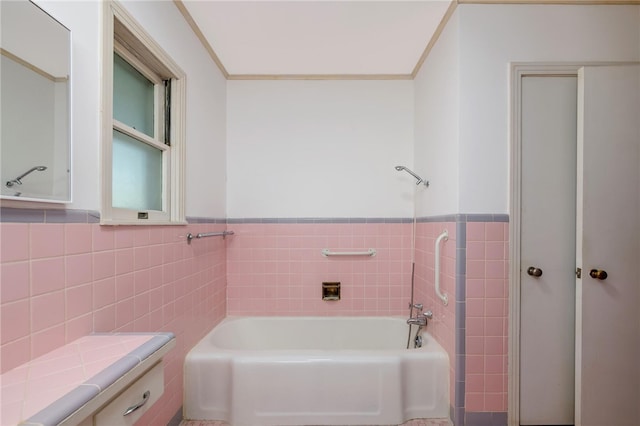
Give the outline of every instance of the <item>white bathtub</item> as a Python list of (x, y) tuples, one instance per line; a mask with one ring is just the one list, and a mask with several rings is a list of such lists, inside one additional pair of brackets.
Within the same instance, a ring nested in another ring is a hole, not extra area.
[(219, 324), (190, 351), (185, 360), (185, 388), (184, 417), (193, 420), (223, 420), (235, 426), (280, 425), (359, 425), (400, 424), (413, 418), (445, 418), (449, 412), (449, 364), (446, 352), (428, 333), (423, 332), (423, 348), (406, 350), (408, 327), (402, 318), (372, 317), (229, 317)]

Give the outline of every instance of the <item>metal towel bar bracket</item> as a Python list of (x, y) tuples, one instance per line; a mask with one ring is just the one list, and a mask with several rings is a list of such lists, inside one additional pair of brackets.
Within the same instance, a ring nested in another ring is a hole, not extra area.
[(322, 254), (327, 257), (332, 256), (375, 256), (376, 254), (376, 250), (372, 248), (365, 251), (343, 252), (335, 252), (331, 251), (328, 249), (324, 249), (322, 250)]
[(234, 235), (234, 231), (228, 231), (224, 230), (226, 231), (219, 232), (199, 233), (195, 235), (194, 236), (191, 232), (186, 235), (188, 244), (190, 244), (192, 239), (196, 238), (198, 239), (208, 237), (218, 236), (222, 236), (224, 240), (228, 235)]

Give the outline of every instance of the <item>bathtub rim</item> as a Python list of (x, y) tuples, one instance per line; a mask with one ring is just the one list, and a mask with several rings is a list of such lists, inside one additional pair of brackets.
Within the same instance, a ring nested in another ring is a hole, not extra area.
[[(199, 355), (206, 358), (213, 357), (213, 358), (226, 357), (231, 353), (237, 353), (238, 357), (263, 356), (271, 357), (297, 355), (293, 358), (308, 357), (326, 359), (326, 355), (334, 355), (336, 359), (346, 356), (367, 353), (390, 356), (412, 356), (424, 356), (425, 352), (444, 355), (450, 365), (449, 355), (444, 348), (428, 330), (428, 326), (423, 328), (420, 333), (423, 338), (423, 346), (419, 348), (408, 348), (404, 347), (389, 349), (341, 349), (337, 348), (327, 349), (245, 349), (220, 347), (213, 343), (212, 334), (219, 328), (234, 322), (252, 320), (278, 320), (282, 319), (291, 320), (302, 319), (325, 320), (329, 319), (366, 321), (367, 320), (381, 320), (406, 321), (406, 317), (398, 316), (227, 316), (207, 332), (188, 352), (185, 358), (185, 365), (188, 358), (199, 358)], [(415, 339), (415, 333), (412, 333), (411, 340)], [(201, 354), (197, 349), (204, 350)]]

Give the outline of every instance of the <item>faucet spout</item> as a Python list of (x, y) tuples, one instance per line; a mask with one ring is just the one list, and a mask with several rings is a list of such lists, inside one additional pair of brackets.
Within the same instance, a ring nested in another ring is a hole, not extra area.
[[(414, 318), (410, 318), (406, 320), (407, 324), (412, 325), (417, 325), (421, 327), (426, 326), (428, 321), (428, 320), (433, 318), (433, 314), (431, 310), (429, 310), (425, 312), (421, 312)], [(420, 308), (422, 308), (422, 305), (420, 305)]]
[(427, 318), (423, 316), (419, 316), (421, 317), (411, 318), (407, 319), (407, 324), (412, 325), (425, 326), (427, 323)]

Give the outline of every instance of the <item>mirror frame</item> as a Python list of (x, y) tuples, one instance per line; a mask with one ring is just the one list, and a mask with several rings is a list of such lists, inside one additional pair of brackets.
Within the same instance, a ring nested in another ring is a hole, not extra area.
[[(34, 12), (42, 13), (51, 20), (51, 22), (67, 32), (67, 68), (68, 72), (66, 90), (67, 105), (66, 106), (66, 124), (67, 128), (66, 137), (66, 145), (67, 149), (66, 158), (66, 193), (62, 196), (57, 196), (53, 195), (49, 197), (44, 194), (41, 196), (38, 194), (29, 194), (25, 196), (17, 195), (0, 194), (0, 198), (3, 202), (6, 200), (66, 204), (73, 202), (73, 142), (72, 97), (73, 93), (72, 88), (73, 49), (72, 36), (72, 31), (49, 12), (32, 0), (23, 0), (34, 8)], [(21, 65), (30, 68), (39, 74), (44, 73), (39, 68), (3, 49), (1, 55), (6, 56)], [(6, 184), (5, 179), (0, 183), (4, 189)], [(60, 179), (62, 174), (60, 172), (55, 178)]]

